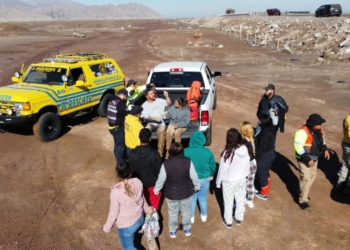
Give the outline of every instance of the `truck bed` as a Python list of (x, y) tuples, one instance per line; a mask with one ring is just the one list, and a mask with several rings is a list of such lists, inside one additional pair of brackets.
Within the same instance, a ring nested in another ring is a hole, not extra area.
[[(195, 120), (197, 121), (191, 121), (189, 128), (183, 133), (182, 132), (181, 138), (186, 139), (190, 138), (193, 132), (198, 131), (199, 129), (200, 124), (200, 120)], [(181, 90), (167, 89), (163, 89), (169, 93), (169, 97), (172, 101), (172, 105), (177, 98), (181, 97), (185, 99), (187, 94), (187, 88), (186, 90), (182, 89)], [(144, 96), (140, 94), (132, 103), (132, 104), (141, 106), (144, 101), (146, 100)], [(206, 102), (205, 101), (207, 97), (207, 95), (208, 91), (205, 91), (202, 95), (201, 100), (201, 104)], [(161, 89), (157, 89), (157, 93), (159, 97), (165, 99), (165, 97), (163, 94), (163, 90)], [(156, 134), (153, 130), (152, 135), (152, 140), (156, 140), (158, 139)], [(166, 125), (168, 125), (169, 121), (170, 120), (165, 120)], [(174, 135), (173, 138), (175, 138)]]

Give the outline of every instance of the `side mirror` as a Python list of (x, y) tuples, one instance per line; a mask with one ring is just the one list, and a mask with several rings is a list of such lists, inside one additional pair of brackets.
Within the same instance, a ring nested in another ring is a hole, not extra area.
[(74, 81), (72, 79), (68, 79), (67, 84), (69, 86), (70, 86), (74, 85)]
[(63, 82), (67, 82), (68, 78), (66, 75), (62, 75), (62, 77), (61, 78)]
[(76, 86), (78, 87), (82, 87), (85, 86), (85, 82), (81, 80), (77, 80), (76, 82)]
[(15, 76), (14, 75), (11, 79), (13, 83), (19, 83), (20, 81), (21, 80), (17, 77)]
[(19, 72), (15, 72), (14, 76), (18, 78), (19, 78), (23, 75)]
[(215, 71), (213, 77), (221, 77), (222, 73), (221, 75), (221, 72)]

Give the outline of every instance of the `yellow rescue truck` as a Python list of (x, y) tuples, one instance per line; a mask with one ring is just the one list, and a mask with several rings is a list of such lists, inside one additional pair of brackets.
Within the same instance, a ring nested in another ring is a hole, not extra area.
[(113, 58), (107, 58), (105, 54), (95, 53), (72, 53), (70, 54), (60, 54), (53, 58), (46, 58), (41, 62), (30, 65), (26, 70), (22, 67), (21, 72), (16, 72), (12, 80), (14, 84), (6, 86), (0, 88), (0, 122), (6, 129), (5, 125), (17, 125), (27, 123), (33, 126), (33, 132), (36, 137), (45, 142), (52, 141), (59, 137), (62, 127), (61, 116), (77, 117), (92, 112), (96, 106), (99, 115), (105, 118), (107, 111), (107, 106), (109, 101), (117, 91), (125, 86), (125, 77), (119, 66)]

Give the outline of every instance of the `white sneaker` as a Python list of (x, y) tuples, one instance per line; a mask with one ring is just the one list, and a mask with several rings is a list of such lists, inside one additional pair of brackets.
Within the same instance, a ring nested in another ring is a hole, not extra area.
[(247, 205), (251, 208), (255, 207), (254, 206), (253, 201), (246, 201), (246, 205)]
[(206, 222), (207, 220), (207, 215), (203, 215), (205, 216), (201, 215), (202, 222)]
[(193, 225), (194, 221), (194, 217), (191, 217), (191, 222)]

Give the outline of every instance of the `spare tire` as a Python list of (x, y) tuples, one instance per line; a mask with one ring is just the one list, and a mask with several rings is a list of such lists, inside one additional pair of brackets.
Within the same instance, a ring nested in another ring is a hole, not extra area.
[(109, 101), (111, 101), (114, 97), (114, 95), (109, 93), (105, 95), (104, 95), (98, 107), (97, 111), (99, 116), (103, 117), (107, 117), (107, 108)]

